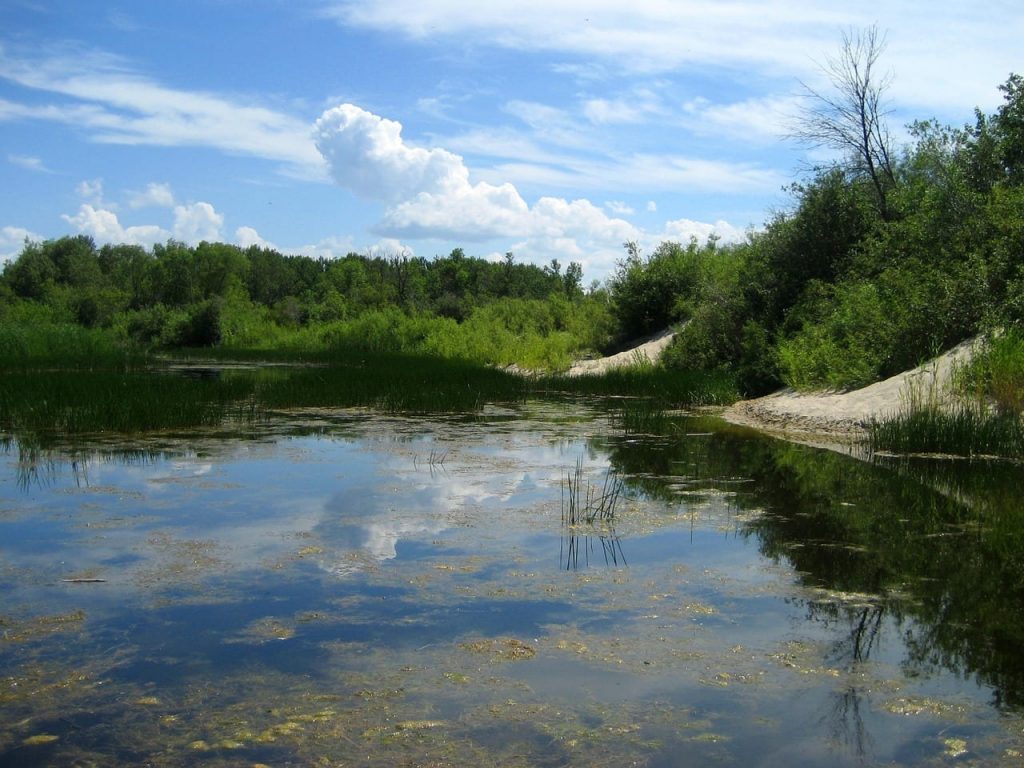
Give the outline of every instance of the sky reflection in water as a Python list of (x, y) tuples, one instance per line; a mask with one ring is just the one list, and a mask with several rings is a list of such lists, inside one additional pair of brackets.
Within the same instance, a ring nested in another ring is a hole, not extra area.
[[(29, 466), (10, 450), (0, 470), (0, 618), (3, 623), (0, 765), (82, 761), (223, 764), (335, 761), (387, 765), (399, 760), (512, 765), (677, 765), (681, 755), (694, 764), (795, 765), (875, 763), (1020, 762), (1018, 622), (980, 613), (990, 592), (1012, 613), (1021, 594), (1012, 573), (1018, 546), (1000, 505), (986, 507), (977, 482), (923, 468), (886, 468), (686, 421), (671, 436), (626, 439), (599, 410), (532, 402), (515, 411), (489, 410), (480, 418), (407, 419), (354, 413), (275, 420), (246, 438), (213, 435), (54, 452)], [(598, 486), (611, 465), (627, 483), (613, 527), (562, 526), (563, 480), (582, 456), (587, 478)], [(987, 561), (939, 584), (933, 571), (974, 557)], [(1003, 468), (979, 487), (1015, 487), (1017, 469)]]

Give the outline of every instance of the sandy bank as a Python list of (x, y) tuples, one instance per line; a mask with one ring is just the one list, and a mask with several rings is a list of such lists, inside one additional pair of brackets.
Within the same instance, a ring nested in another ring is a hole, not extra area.
[(788, 389), (760, 398), (738, 402), (721, 414), (729, 422), (783, 434), (832, 436), (853, 439), (865, 436), (871, 421), (893, 415), (906, 408), (912, 393), (932, 393), (941, 400), (949, 401), (949, 382), (955, 367), (969, 359), (978, 346), (979, 340), (969, 340), (922, 366), (860, 389), (846, 392), (801, 393)]

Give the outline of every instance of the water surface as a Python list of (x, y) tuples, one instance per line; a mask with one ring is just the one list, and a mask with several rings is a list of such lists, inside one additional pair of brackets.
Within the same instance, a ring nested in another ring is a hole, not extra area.
[[(0, 765), (145, 764), (158, 765), (814, 765), (1020, 764), (1024, 750), (1021, 721), (1024, 558), (1017, 465), (858, 459), (771, 440), (703, 418), (679, 417), (662, 436), (626, 435), (599, 405), (531, 402), (475, 415), (412, 419), (354, 410), (283, 412), (238, 434), (222, 430), (101, 440), (32, 452), (9, 440), (0, 474)], [(609, 472), (624, 483), (612, 525), (564, 526), (565, 480), (580, 460), (590, 487), (600, 491)]]

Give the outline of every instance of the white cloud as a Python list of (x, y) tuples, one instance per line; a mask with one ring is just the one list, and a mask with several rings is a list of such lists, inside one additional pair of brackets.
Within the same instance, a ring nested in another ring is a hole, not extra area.
[(875, 24), (889, 35), (886, 63), (898, 74), (892, 93), (910, 108), (966, 115), (977, 104), (988, 110), (1000, 101), (994, 85), (1003, 82), (1009, 72), (1019, 70), (1020, 39), (1024, 36), (1024, 19), (1014, 3), (965, 4), (960, 0), (935, 0), (929, 3), (838, 5), (827, 0), (640, 0), (625, 4), (618, 0), (494, 0), (484, 3), (475, 0), (375, 0), (333, 0), (329, 12), (340, 24), (377, 30), (450, 47), (468, 41), (479, 51), (495, 46), (518, 51), (550, 53), (559, 58), (551, 65), (555, 71), (601, 81), (625, 72), (679, 73), (686, 70), (713, 71), (763, 81), (767, 78), (814, 78), (817, 62), (836, 50), (842, 30)]
[(10, 163), (31, 171), (50, 174), (55, 173), (47, 167), (40, 158), (32, 156), (16, 155), (10, 154), (6, 157)]
[(174, 196), (169, 183), (149, 183), (144, 191), (131, 193), (129, 197), (129, 206), (134, 209), (148, 207), (157, 207), (172, 208), (175, 204)]
[(244, 249), (254, 245), (263, 248), (279, 250), (275, 244), (262, 238), (256, 229), (247, 226), (237, 227), (235, 234), (235, 239), (237, 244)]
[(725, 134), (747, 141), (775, 141), (792, 132), (792, 121), (801, 111), (801, 100), (798, 96), (787, 95), (748, 99), (734, 103), (716, 104), (704, 98), (694, 99), (682, 105), (687, 127), (695, 133), (709, 135), (720, 135)]
[(350, 253), (358, 252), (351, 237), (330, 237), (321, 240), (314, 244), (286, 249), (285, 252), (308, 256), (314, 258), (323, 258), (330, 259), (343, 257)]
[(313, 133), (316, 146), (325, 160), (335, 181), (358, 195), (373, 199), (393, 201), (405, 200), (422, 192), (430, 193), (462, 187), (467, 183), (468, 173), (460, 157), (442, 149), (423, 149), (407, 145), (401, 137), (402, 127), (400, 123), (380, 117), (351, 104), (343, 104), (325, 112), (316, 122)]
[(635, 213), (635, 209), (621, 201), (607, 201), (604, 206), (612, 213), (621, 216), (631, 215)]
[(409, 246), (403, 244), (401, 240), (396, 238), (383, 238), (367, 247), (364, 251), (368, 256), (385, 258), (398, 255), (401, 256), (411, 257), (415, 255), (414, 250)]
[(3, 264), (17, 257), (23, 249), (26, 241), (37, 242), (44, 240), (42, 236), (24, 228), (12, 226), (5, 226), (0, 229), (0, 264)]
[(664, 232), (655, 239), (660, 240), (671, 240), (686, 243), (695, 238), (701, 244), (705, 243), (711, 235), (715, 235), (724, 243), (738, 243), (746, 239), (747, 232), (721, 220), (711, 224), (683, 218), (666, 222)]
[(73, 216), (65, 214), (61, 217), (81, 233), (89, 235), (99, 243), (131, 244), (147, 246), (166, 241), (172, 234), (156, 225), (147, 225), (123, 227), (119, 221), (117, 214), (109, 209), (97, 208), (90, 204), (86, 203), (81, 205), (77, 214)]
[(204, 202), (199, 202), (188, 205), (179, 205), (174, 207), (174, 223), (173, 227), (174, 237), (190, 244), (195, 244), (201, 241), (217, 241), (221, 239), (221, 230), (224, 220), (224, 216), (216, 211), (210, 203)]
[(652, 213), (657, 212), (658, 208), (657, 206), (657, 202), (653, 200), (649, 200), (646, 205), (646, 211)]
[(262, 106), (252, 106), (252, 99), (233, 99), (209, 93), (168, 88), (132, 72), (120, 58), (92, 51), (78, 50), (29, 59), (9, 57), (0, 48), (0, 77), (25, 87), (72, 99), (55, 104), (32, 106), (0, 100), (0, 119), (35, 119), (61, 122), (86, 131), (96, 142), (172, 146), (208, 146), (236, 154), (244, 154), (283, 162), (308, 177), (320, 177), (323, 165), (310, 138), (307, 122)]
[[(540, 264), (555, 258), (564, 263), (573, 260), (581, 262), (590, 275), (606, 276), (621, 256), (621, 244), (629, 240), (654, 241), (668, 238), (686, 241), (692, 235), (703, 241), (714, 232), (727, 241), (741, 240), (745, 233), (723, 221), (710, 224), (682, 219), (666, 223), (664, 233), (645, 232), (588, 201), (543, 196), (530, 206), (511, 183), (474, 182), (462, 158), (441, 148), (425, 149), (407, 145), (401, 135), (401, 124), (378, 117), (351, 104), (326, 111), (315, 127), (316, 140), (337, 183), (353, 192), (383, 200), (387, 207), (374, 229), (383, 236), (398, 238), (429, 238), (458, 242), (509, 240), (517, 257)], [(759, 188), (776, 182), (774, 175), (757, 169), (679, 158), (635, 156), (622, 164), (634, 178), (643, 178), (645, 190), (679, 184), (728, 190)], [(573, 171), (578, 176), (607, 177), (608, 165), (580, 163)], [(620, 201), (611, 201), (605, 205), (612, 214), (626, 215), (634, 210)]]
[(102, 179), (95, 179), (93, 180), (82, 180), (76, 187), (76, 194), (84, 200), (96, 206), (101, 207), (105, 206), (103, 195), (103, 183)]

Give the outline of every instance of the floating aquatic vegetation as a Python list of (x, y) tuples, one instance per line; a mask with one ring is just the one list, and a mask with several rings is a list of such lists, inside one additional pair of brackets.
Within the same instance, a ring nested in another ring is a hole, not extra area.
[(485, 655), (494, 660), (517, 661), (531, 659), (536, 655), (536, 650), (530, 645), (517, 639), (508, 637), (462, 642), (458, 644), (460, 648), (471, 653)]
[(11, 643), (22, 643), (43, 638), (56, 633), (79, 630), (86, 618), (85, 612), (80, 609), (66, 614), (39, 616), (21, 620), (8, 616), (0, 616), (0, 640)]

